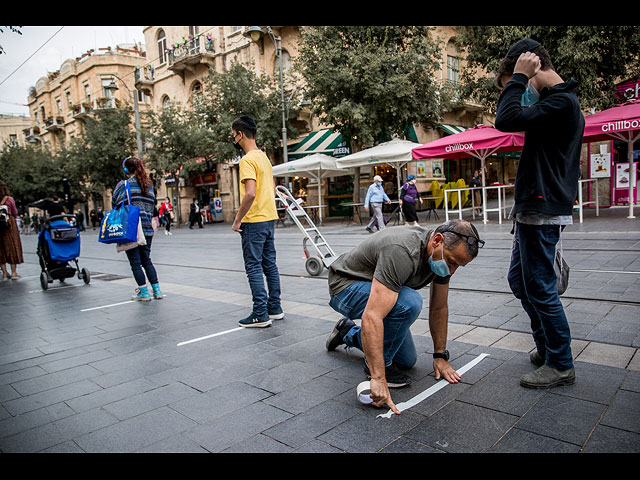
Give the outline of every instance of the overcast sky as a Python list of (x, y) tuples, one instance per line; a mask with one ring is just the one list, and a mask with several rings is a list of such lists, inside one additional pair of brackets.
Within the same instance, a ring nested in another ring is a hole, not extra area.
[[(12, 32), (6, 27), (0, 27), (3, 31), (0, 35), (0, 44), (5, 52), (0, 55), (0, 114), (23, 114), (28, 116), (29, 112), (26, 106), (29, 88), (35, 85), (38, 79), (60, 69), (61, 64), (67, 59), (78, 57), (88, 50), (115, 46), (119, 44), (138, 42), (144, 44), (143, 26), (23, 26), (20, 30), (22, 35)], [(30, 59), (26, 60), (38, 50)]]

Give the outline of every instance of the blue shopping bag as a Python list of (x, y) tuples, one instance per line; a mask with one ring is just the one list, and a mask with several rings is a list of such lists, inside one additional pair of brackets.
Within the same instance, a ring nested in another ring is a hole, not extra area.
[[(107, 244), (120, 243), (137, 242), (138, 224), (140, 216), (140, 208), (130, 203), (130, 191), (128, 181), (125, 184), (125, 190), (126, 194), (120, 205), (106, 213), (100, 226), (99, 235), (99, 242)], [(125, 197), (129, 201), (125, 205)]]

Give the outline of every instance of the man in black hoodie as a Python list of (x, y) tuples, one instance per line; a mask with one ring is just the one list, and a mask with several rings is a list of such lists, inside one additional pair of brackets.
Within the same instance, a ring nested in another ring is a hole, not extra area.
[(498, 130), (510, 132), (525, 131), (525, 141), (516, 175), (513, 214), (515, 233), (508, 280), (512, 291), (521, 302), (530, 319), (536, 350), (530, 356), (531, 361), (540, 368), (520, 378), (521, 385), (530, 388), (545, 388), (575, 382), (569, 325), (557, 290), (554, 263), (557, 243), (562, 229), (572, 222), (572, 206), (577, 193), (584, 120), (575, 90), (579, 83), (572, 78), (565, 82), (554, 69), (547, 51), (534, 39), (523, 39), (512, 46), (498, 69), (496, 84), (503, 90), (499, 98), (495, 125)]

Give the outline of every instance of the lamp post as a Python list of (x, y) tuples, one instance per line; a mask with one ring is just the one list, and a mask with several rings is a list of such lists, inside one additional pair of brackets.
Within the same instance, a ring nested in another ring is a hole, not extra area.
[[(288, 162), (287, 141), (286, 118), (286, 107), (284, 93), (283, 73), (282, 54), (282, 40), (280, 36), (275, 36), (270, 26), (266, 26), (266, 30), (273, 42), (276, 50), (276, 53), (279, 58), (280, 82), (282, 117), (282, 131), (283, 153), (283, 161)], [(251, 26), (245, 31), (244, 36), (250, 38), (254, 43), (258, 43), (264, 38), (264, 32), (262, 28), (258, 26)]]
[[(117, 76), (113, 74), (111, 75), (119, 80), (120, 80), (125, 87), (133, 97), (134, 103), (134, 107), (135, 123), (137, 143), (138, 152), (138, 156), (142, 161), (142, 145), (141, 136), (140, 119), (137, 90), (136, 88), (134, 93), (129, 88), (124, 81)], [(111, 83), (103, 88), (111, 90), (119, 90), (112, 78)]]

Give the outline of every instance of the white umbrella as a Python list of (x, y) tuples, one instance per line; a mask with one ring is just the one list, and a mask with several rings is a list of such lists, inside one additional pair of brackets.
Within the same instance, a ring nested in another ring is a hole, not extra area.
[(302, 158), (276, 165), (272, 167), (273, 176), (289, 176), (296, 174), (317, 179), (318, 183), (319, 213), (319, 218), (321, 224), (322, 222), (322, 208), (321, 179), (351, 174), (348, 169), (342, 169), (336, 166), (336, 159), (330, 156), (322, 154), (313, 154)]
[(413, 160), (412, 150), (420, 146), (421, 144), (401, 139), (395, 139), (364, 150), (343, 157), (336, 160), (336, 166), (342, 168), (358, 167), (368, 165), (388, 164), (394, 166), (397, 170), (398, 196), (401, 188), (400, 175), (400, 168)]

